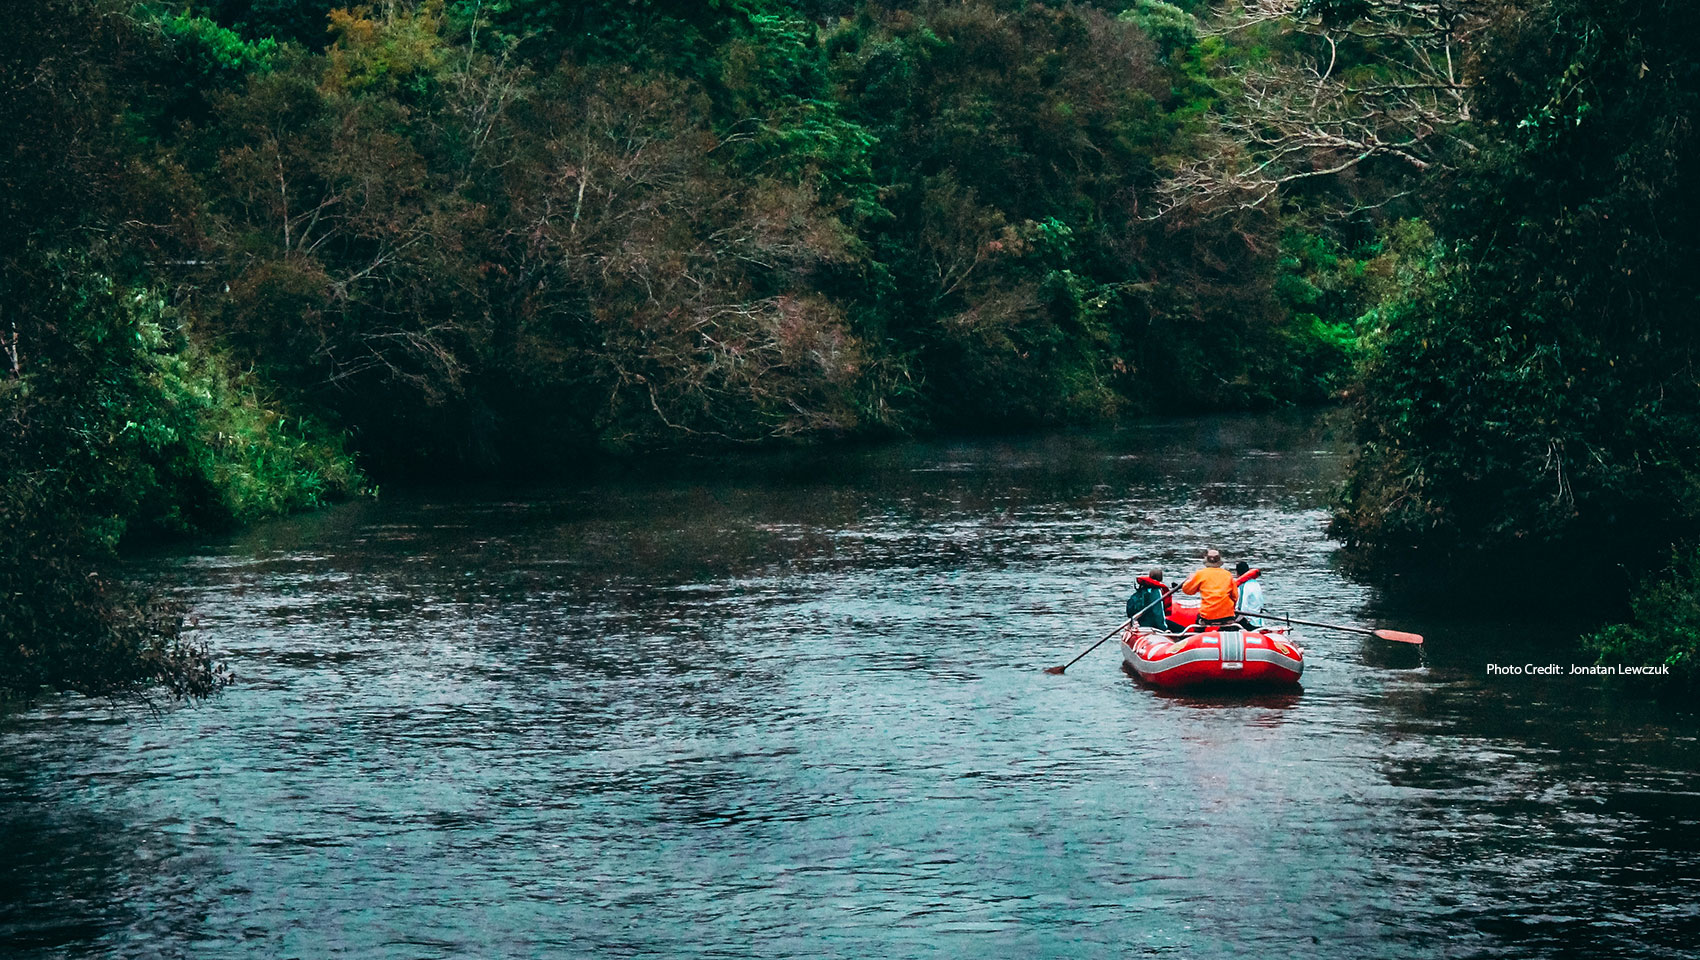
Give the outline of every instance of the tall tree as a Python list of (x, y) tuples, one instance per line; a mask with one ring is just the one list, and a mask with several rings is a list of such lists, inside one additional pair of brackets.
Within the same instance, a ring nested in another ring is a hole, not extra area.
[(1700, 188), (1689, 174), (1700, 146), (1692, 119), (1700, 105), (1700, 59), (1689, 42), (1700, 19), (1692, 5), (1664, 0), (1556, 0), (1499, 22), (1483, 46), (1479, 101), (1480, 153), (1470, 162), (1441, 224), (1447, 250), (1434, 275), (1388, 306), (1375, 333), (1360, 406), (1363, 444), (1339, 527), (1352, 540), (1393, 548), (1438, 544), (1459, 560), (1474, 550), (1550, 563), (1560, 548), (1587, 571), (1658, 563), (1670, 557), (1670, 546), (1700, 528), (1700, 393), (1693, 312), (1700, 295), (1694, 220), (1700, 213)]

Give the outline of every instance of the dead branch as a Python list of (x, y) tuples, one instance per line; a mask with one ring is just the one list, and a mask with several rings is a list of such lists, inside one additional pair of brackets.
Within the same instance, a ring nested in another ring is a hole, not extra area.
[[(1412, 176), (1429, 176), (1447, 170), (1456, 147), (1472, 148), (1457, 135), (1472, 115), (1467, 59), (1496, 4), (1486, 0), (1368, 0), (1361, 16), (1348, 22), (1330, 21), (1318, 0), (1246, 0), (1218, 10), (1203, 32), (1228, 37), (1258, 28), (1276, 28), (1321, 40), (1315, 58), (1296, 54), (1246, 66), (1224, 79), (1238, 93), (1194, 158), (1178, 167), (1159, 189), (1154, 219), (1181, 208), (1215, 214), (1262, 205), (1294, 181), (1339, 175), (1374, 159), (1389, 160)], [(1350, 58), (1341, 48), (1353, 44)]]

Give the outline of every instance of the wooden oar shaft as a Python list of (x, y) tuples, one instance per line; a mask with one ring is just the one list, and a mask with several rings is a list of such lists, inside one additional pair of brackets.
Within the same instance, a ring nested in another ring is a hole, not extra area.
[(1164, 589), (1157, 599), (1135, 613), (1105, 636), (1066, 664), (1055, 667), (1046, 668), (1045, 672), (1053, 674), (1062, 674), (1071, 666), (1131, 624), (1141, 615), (1159, 604), (1172, 593), (1172, 589)]
[(1067, 667), (1072, 665), (1094, 650), (1133, 622), (1133, 618), (1129, 618), (1102, 638), (1066, 664), (1059, 667), (1049, 668), (1048, 672), (1060, 674), (1066, 671)]

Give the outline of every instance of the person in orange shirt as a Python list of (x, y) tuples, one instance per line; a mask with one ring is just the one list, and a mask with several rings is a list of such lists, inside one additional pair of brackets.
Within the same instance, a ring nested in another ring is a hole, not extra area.
[(1205, 551), (1204, 566), (1192, 575), (1182, 586), (1182, 592), (1201, 597), (1197, 624), (1204, 626), (1225, 624), (1234, 621), (1239, 593), (1233, 574), (1224, 568), (1221, 553), (1212, 547)]

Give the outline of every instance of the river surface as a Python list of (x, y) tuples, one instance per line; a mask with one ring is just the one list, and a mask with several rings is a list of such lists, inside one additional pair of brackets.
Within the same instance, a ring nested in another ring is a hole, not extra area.
[[(1562, 624), (1507, 623), (1488, 614), (1493, 595), (1392, 602), (1339, 570), (1323, 504), (1344, 463), (1344, 445), (1313, 416), (1189, 420), (1035, 438), (922, 443), (841, 452), (688, 460), (568, 486), (397, 492), (144, 561), (193, 607), (195, 632), (236, 670), (238, 684), (201, 705), (150, 709), (59, 698), (0, 722), (0, 955), (37, 957), (799, 957), (1700, 957), (1700, 721), (1645, 679), (1487, 674), (1487, 664), (1580, 664)], [(1271, 607), (1315, 620), (1392, 626), (1428, 635), (1425, 649), (1312, 630), (1302, 692), (1255, 696), (1164, 696), (1136, 684), (1107, 643), (1060, 676), (1046, 675), (1116, 625), (1136, 573), (1154, 561), (1182, 575), (1207, 543), (1263, 568)], [(1535, 580), (1541, 602), (1562, 603), (1564, 588)]]

